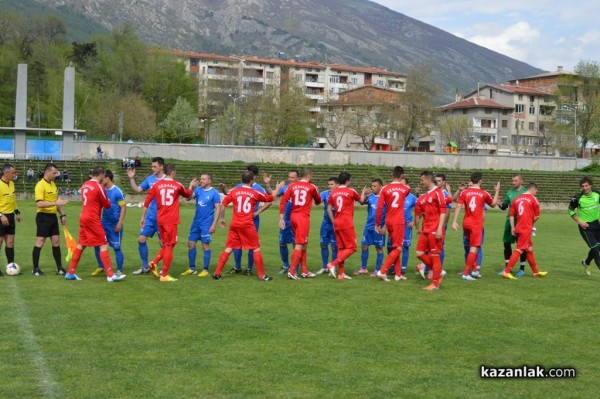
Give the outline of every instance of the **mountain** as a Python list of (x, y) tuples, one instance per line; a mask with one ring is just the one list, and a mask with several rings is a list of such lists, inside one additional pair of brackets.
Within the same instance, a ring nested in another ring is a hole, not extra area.
[(4, 0), (2, 3), (24, 4), (33, 3), (71, 19), (78, 14), (83, 21), (92, 21), (93, 25), (108, 30), (129, 21), (133, 23), (141, 37), (150, 44), (166, 48), (175, 48), (205, 52), (229, 53), (276, 57), (280, 51), (290, 56), (298, 55), (307, 60), (386, 68), (404, 72), (413, 65), (429, 64), (442, 87), (445, 100), (453, 99), (455, 87), (464, 92), (472, 90), (478, 82), (495, 83), (540, 73), (541, 70), (467, 41), (434, 27), (366, 0)]

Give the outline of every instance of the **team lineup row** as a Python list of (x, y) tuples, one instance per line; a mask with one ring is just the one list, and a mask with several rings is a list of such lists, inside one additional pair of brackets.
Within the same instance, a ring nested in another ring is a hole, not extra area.
[[(473, 173), (469, 185), (460, 185), (453, 196), (443, 174), (421, 173), (420, 184), (425, 191), (418, 197), (411, 192), (402, 167), (392, 169), (392, 181), (385, 185), (377, 178), (359, 194), (350, 187), (351, 177), (346, 171), (328, 180), (328, 190), (321, 192), (311, 182), (312, 174), (309, 169), (288, 172), (288, 185), (281, 181), (272, 190), (269, 176), (263, 176), (265, 189), (255, 181), (260, 171), (252, 164), (242, 176), (242, 183), (230, 190), (221, 184), (220, 188), (225, 194), (223, 201), (212, 183), (212, 176), (207, 173), (191, 181), (187, 188), (175, 180), (175, 165), (166, 165), (161, 157), (152, 158), (152, 173), (137, 186), (135, 169), (128, 169), (127, 173), (133, 192), (146, 192), (138, 245), (142, 265), (134, 274), (152, 273), (162, 282), (177, 281), (169, 275), (179, 222), (179, 196), (195, 200), (196, 210), (188, 238), (189, 269), (182, 274), (208, 276), (211, 257), (210, 244), (218, 223), (225, 228), (224, 209), (231, 203), (233, 212), (225, 249), (220, 255), (213, 279), (219, 279), (230, 254), (234, 252), (235, 264), (230, 273), (241, 273), (241, 250), (248, 250), (248, 268), (243, 272), (251, 276), (255, 264), (259, 280), (267, 281), (273, 279), (265, 274), (258, 236), (260, 214), (270, 206), (276, 196), (280, 196), (280, 251), (283, 267), (279, 273), (295, 280), (327, 273), (339, 279), (352, 279), (345, 272), (344, 263), (357, 249), (354, 221), (355, 202), (367, 205), (367, 219), (361, 243), (361, 268), (353, 274), (368, 274), (367, 263), (370, 245), (377, 250), (376, 269), (371, 275), (387, 281), (390, 270), (397, 281), (404, 280), (414, 228), (418, 235), (415, 255), (423, 262), (417, 268), (423, 278), (428, 274), (432, 281), (427, 290), (437, 290), (443, 278), (444, 236), (450, 218), (451, 202), (456, 201), (452, 227), (458, 231), (458, 218), (463, 206), (465, 214), (462, 223), (466, 254), (465, 268), (462, 274), (463, 280), (475, 280), (480, 277), (479, 270), (484, 231), (483, 227), (486, 207), (510, 208), (506, 223), (504, 237), (506, 267), (501, 276), (514, 280), (511, 269), (521, 259), (521, 267), (516, 276), (524, 275), (525, 260), (530, 264), (535, 278), (548, 274), (537, 270), (531, 239), (539, 212), (535, 182), (524, 188), (521, 176), (515, 175), (503, 201), (499, 203), (500, 184), (496, 184), (494, 197), (480, 188), (482, 173)], [(109, 282), (125, 279), (121, 246), (125, 201), (123, 193), (113, 182), (113, 173), (101, 167), (94, 168), (90, 179), (81, 186), (82, 208), (78, 241), (67, 271), (62, 268), (58, 220), (65, 226), (66, 216), (63, 208), (67, 201), (59, 198), (54, 180), (58, 174), (55, 165), (49, 163), (35, 189), (37, 234), (33, 252), (33, 276), (43, 276), (39, 266), (40, 253), (46, 239), (50, 237), (58, 274), (69, 280), (81, 280), (75, 272), (85, 246), (94, 246), (99, 267), (92, 274), (105, 273)], [(598, 212), (599, 194), (592, 189), (592, 180), (586, 177), (580, 183), (582, 191), (571, 199), (569, 210), (590, 250), (582, 264), (587, 274), (592, 260), (600, 267)], [(14, 262), (14, 242), (15, 222), (21, 219), (15, 200), (12, 165), (6, 163), (2, 169), (0, 191), (0, 240), (5, 242), (5, 252), (9, 263)], [(309, 271), (306, 262), (311, 206), (322, 202), (326, 206), (320, 233), (322, 267), (316, 274)], [(161, 245), (159, 253), (150, 262), (146, 240), (158, 233)], [(196, 266), (196, 245), (199, 240), (203, 249), (203, 267), (199, 274)], [(117, 270), (113, 271), (108, 246), (114, 248)], [(383, 250), (387, 233), (388, 254), (384, 261)], [(293, 245), (293, 252), (289, 261), (288, 243)], [(299, 265), (302, 269), (300, 276), (296, 272)], [(157, 266), (162, 262), (160, 276)], [(517, 243), (514, 253), (510, 246)], [(329, 247), (333, 255), (329, 262)]]

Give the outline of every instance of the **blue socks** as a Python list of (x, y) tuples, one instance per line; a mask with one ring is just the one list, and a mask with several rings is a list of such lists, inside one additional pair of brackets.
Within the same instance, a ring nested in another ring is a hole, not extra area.
[(241, 270), (241, 264), (242, 250), (240, 249), (234, 249), (233, 251), (234, 257), (235, 269), (240, 270)]
[(209, 267), (212, 253), (210, 249), (209, 250), (205, 250), (203, 255), (204, 265), (203, 263), (204, 270), (209, 270)]
[(192, 247), (194, 248), (188, 249), (188, 264), (190, 269), (195, 270), (196, 270), (196, 266), (195, 265), (196, 261), (197, 251), (196, 247)]
[(142, 243), (138, 242), (138, 249), (143, 268), (146, 269), (148, 268), (148, 247), (146, 242)]
[(377, 252), (376, 265), (376, 270), (380, 270), (384, 259), (384, 256), (383, 252)]
[(326, 266), (329, 262), (329, 247), (327, 246), (321, 246), (321, 250), (322, 266), (323, 269), (327, 267)]
[(282, 262), (283, 268), (288, 269), (289, 269), (290, 265), (289, 264), (289, 250), (287, 244), (281, 244), (279, 248), (280, 250), (280, 255)]
[(369, 254), (369, 249), (367, 248), (366, 250), (362, 250), (361, 255), (361, 268), (363, 269), (367, 269), (367, 265)]

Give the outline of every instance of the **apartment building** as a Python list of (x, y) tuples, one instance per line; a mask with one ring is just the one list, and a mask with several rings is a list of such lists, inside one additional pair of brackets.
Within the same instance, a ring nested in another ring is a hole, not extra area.
[(509, 153), (524, 154), (547, 154), (552, 144), (548, 127), (552, 121), (551, 114), (555, 107), (552, 101), (550, 92), (533, 87), (525, 87), (518, 85), (488, 84), (466, 95), (464, 99), (459, 99), (455, 102), (438, 108), (442, 111), (442, 117), (466, 117), (472, 122), (472, 144), (466, 149), (471, 152), (490, 154), (505, 154)]
[(277, 58), (264, 58), (252, 56), (218, 55), (214, 53), (204, 53), (178, 50), (171, 52), (185, 63), (187, 72), (199, 80), (199, 105), (201, 114), (216, 115), (222, 111), (228, 102), (238, 98), (259, 95), (270, 89), (277, 88), (288, 79), (293, 79), (301, 84), (307, 97), (311, 100), (311, 112), (315, 114), (320, 112), (322, 103), (337, 99), (340, 93), (366, 85), (371, 85), (396, 91), (405, 91), (407, 75), (378, 68), (317, 63), (317, 62), (304, 61), (297, 57), (292, 60)]
[(340, 92), (334, 100), (330, 100), (321, 104), (321, 113), (317, 125), (320, 135), (315, 139), (320, 148), (330, 148), (384, 151), (397, 150), (399, 146), (398, 135), (394, 128), (398, 113), (398, 109), (400, 105), (399, 90), (370, 84)]

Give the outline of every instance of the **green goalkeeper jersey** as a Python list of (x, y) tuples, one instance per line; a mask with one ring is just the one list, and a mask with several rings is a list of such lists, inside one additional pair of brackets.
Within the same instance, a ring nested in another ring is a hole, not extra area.
[[(516, 190), (515, 188), (511, 187), (507, 192), (502, 203), (499, 207), (500, 207), (500, 209), (504, 210), (510, 207), (515, 198), (524, 193), (527, 191), (526, 187), (522, 185), (520, 190)], [(508, 215), (507, 213), (507, 217), (508, 219)]]
[(571, 199), (568, 210), (570, 216), (573, 217), (577, 215), (580, 220), (587, 223), (599, 220), (600, 212), (599, 208), (600, 200), (600, 192), (596, 191), (593, 191), (589, 194), (585, 195), (582, 191), (576, 195)]

